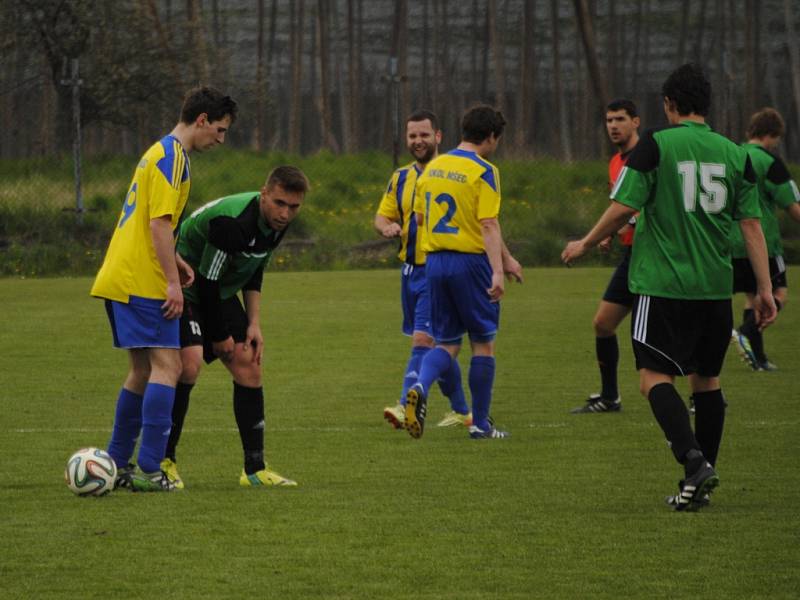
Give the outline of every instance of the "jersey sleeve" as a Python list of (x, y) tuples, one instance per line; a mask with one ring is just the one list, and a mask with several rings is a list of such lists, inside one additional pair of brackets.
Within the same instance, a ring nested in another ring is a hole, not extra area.
[(173, 143), (164, 144), (164, 156), (154, 163), (147, 166), (150, 170), (149, 177), (149, 218), (153, 219), (169, 215), (175, 215), (180, 197), (180, 187), (186, 168), (185, 156), (182, 150)]
[(756, 175), (751, 162), (749, 154), (745, 153), (745, 163), (738, 189), (736, 191), (736, 205), (732, 215), (735, 220), (739, 220), (749, 218), (761, 218), (762, 215), (760, 205), (758, 190), (756, 183)]
[(783, 160), (776, 156), (774, 161), (766, 173), (765, 182), (766, 189), (770, 196), (776, 204), (784, 210), (796, 202), (800, 202), (800, 191), (795, 181), (791, 177), (791, 175)]
[(499, 214), (501, 198), (500, 187), (499, 172), (495, 166), (492, 165), (484, 171), (478, 183), (479, 189), (477, 211), (477, 220), (497, 218)]
[(401, 217), (397, 203), (397, 197), (396, 193), (397, 187), (397, 173), (395, 172), (390, 179), (386, 190), (381, 200), (377, 213), (393, 221), (399, 221)]
[(415, 187), (414, 198), (412, 209), (415, 214), (425, 215), (425, 190), (427, 178), (424, 174), (417, 179)]
[(629, 157), (626, 164), (619, 173), (610, 194), (611, 199), (640, 211), (648, 199), (652, 188), (655, 182), (655, 172), (660, 162), (660, 152), (652, 130), (648, 130), (642, 136)]

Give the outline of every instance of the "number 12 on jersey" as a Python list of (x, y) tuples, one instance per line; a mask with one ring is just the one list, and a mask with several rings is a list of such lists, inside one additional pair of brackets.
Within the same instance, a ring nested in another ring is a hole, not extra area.
[(727, 198), (727, 189), (722, 180), (725, 176), (725, 164), (713, 163), (697, 163), (693, 161), (677, 162), (677, 169), (682, 178), (683, 198), (685, 212), (695, 212), (698, 196), (698, 189), (697, 170), (699, 165), (700, 173), (700, 186), (703, 191), (699, 193), (699, 203), (706, 213), (716, 214), (721, 212), (725, 207)]

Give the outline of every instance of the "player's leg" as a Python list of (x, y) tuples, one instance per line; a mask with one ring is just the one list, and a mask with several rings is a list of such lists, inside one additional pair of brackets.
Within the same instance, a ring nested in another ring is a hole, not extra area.
[(142, 426), (142, 401), (144, 392), (150, 373), (150, 366), (146, 349), (128, 349), (129, 370), (118, 396), (112, 433), (107, 449), (117, 465), (118, 470), (121, 474), (115, 487), (129, 487), (133, 467), (131, 461)]
[(753, 301), (757, 286), (754, 273), (751, 264), (747, 258), (736, 258), (732, 260), (733, 274), (733, 293), (744, 293), (746, 297), (742, 317), (742, 321), (738, 328), (732, 330), (732, 340), (741, 359), (754, 370), (758, 370), (758, 359), (755, 352), (754, 343), (760, 346), (761, 342), (761, 336), (755, 321), (755, 316), (753, 308)]
[(630, 311), (633, 301), (633, 297), (628, 288), (628, 270), (631, 251), (627, 250), (625, 256), (613, 273), (593, 320), (596, 356), (601, 378), (601, 392), (591, 394), (584, 405), (572, 410), (571, 413), (588, 413), (615, 412), (621, 410), (621, 403), (617, 380), (619, 356), (619, 348), (616, 330)]
[(255, 359), (255, 349), (246, 343), (248, 320), (244, 309), (237, 296), (224, 301), (222, 309), (224, 317), (235, 343), (233, 359), (224, 365), (233, 376), (233, 410), (241, 442), (244, 462), (240, 480), (242, 486), (280, 485), (293, 486), (298, 484), (268, 469), (264, 454), (265, 414), (261, 366)]
[(180, 323), (181, 363), (181, 372), (176, 387), (172, 413), (172, 426), (161, 468), (179, 489), (183, 489), (184, 484), (177, 471), (177, 446), (180, 440), (185, 419), (188, 409), (191, 392), (199, 376), (203, 360), (202, 314), (197, 305), (186, 302)]
[(702, 329), (702, 316), (696, 308), (696, 302), (637, 295), (634, 305), (631, 325), (634, 355), (640, 376), (640, 391), (648, 399), (652, 412), (670, 446), (676, 460), (684, 466), (684, 477), (675, 507), (679, 510), (693, 509), (699, 506), (697, 500), (718, 483), (718, 477), (703, 455), (690, 423), (689, 413), (683, 400), (674, 385), (674, 377), (689, 372), (699, 333)]

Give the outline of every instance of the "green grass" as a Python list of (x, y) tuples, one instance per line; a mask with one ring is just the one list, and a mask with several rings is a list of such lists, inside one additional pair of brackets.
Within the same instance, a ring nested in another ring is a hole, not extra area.
[[(89, 279), (4, 280), (0, 286), (2, 365), (0, 372), (0, 450), (2, 454), (0, 578), (3, 598), (447, 598), (795, 598), (800, 587), (800, 555), (798, 551), (800, 478), (794, 455), (800, 431), (797, 409), (800, 309), (791, 304), (765, 336), (770, 358), (782, 368), (774, 373), (751, 373), (731, 351), (722, 377), (730, 409), (718, 468), (723, 482), (708, 509), (697, 514), (674, 514), (661, 503), (680, 475), (646, 402), (639, 396), (625, 325), (621, 340), (622, 414), (573, 416), (567, 412), (598, 386), (590, 321), (609, 269), (528, 269), (525, 285), (511, 287), (503, 306), (493, 415), (514, 434), (510, 440), (474, 442), (462, 430), (429, 428), (419, 442), (381, 422), (381, 409), (396, 399), (409, 343), (400, 333), (397, 271), (267, 273), (264, 286), (265, 378), (268, 459), (277, 470), (301, 482), (299, 489), (243, 489), (238, 486), (241, 453), (232, 413), (230, 379), (217, 363), (208, 368), (195, 388), (178, 459), (188, 489), (173, 495), (115, 493), (100, 499), (72, 497), (61, 477), (69, 453), (84, 445), (104, 446), (109, 436), (116, 394), (126, 369), (125, 353), (113, 350), (101, 302), (88, 298)], [(437, 392), (428, 404), (433, 421), (446, 409)]]

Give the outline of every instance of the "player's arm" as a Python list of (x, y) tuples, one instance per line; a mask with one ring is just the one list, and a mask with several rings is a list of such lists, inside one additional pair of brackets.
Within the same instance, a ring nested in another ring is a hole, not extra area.
[(194, 271), (190, 264), (176, 251), (175, 256), (176, 264), (178, 269), (180, 282), (182, 287), (185, 288), (189, 287), (193, 284), (195, 277)]
[(610, 205), (595, 225), (582, 239), (570, 242), (566, 246), (561, 256), (563, 262), (568, 265), (585, 254), (590, 249), (596, 246), (604, 239), (612, 235), (621, 228), (636, 211), (636, 209), (613, 200)]
[(791, 218), (797, 222), (800, 222), (800, 202), (795, 202), (786, 209)]
[(399, 223), (390, 219), (382, 214), (376, 213), (374, 221), (374, 227), (384, 238), (392, 238), (397, 237), (401, 234), (402, 228)]
[(482, 237), (484, 242), (485, 250), (488, 259), (492, 270), (492, 274), (491, 287), (487, 291), (493, 302), (499, 301), (504, 293), (504, 276), (502, 250), (504, 246), (499, 223), (497, 218), (480, 219)]
[(520, 263), (512, 256), (504, 241), (501, 240), (502, 246), (501, 251), (503, 270), (508, 279), (517, 281), (519, 283), (523, 283), (522, 267)]
[(774, 301), (768, 261), (768, 255), (765, 240), (759, 219), (753, 218), (747, 218), (739, 221), (747, 252), (757, 283), (757, 290), (754, 302), (755, 316), (760, 329), (763, 329), (773, 322), (778, 314)]
[(180, 317), (183, 309), (183, 296), (178, 268), (176, 263), (173, 230), (171, 220), (171, 215), (163, 215), (150, 220), (149, 226), (153, 244), (157, 258), (166, 278), (167, 284), (166, 300), (161, 308), (166, 319), (172, 319)]

